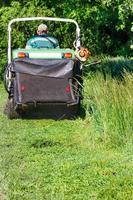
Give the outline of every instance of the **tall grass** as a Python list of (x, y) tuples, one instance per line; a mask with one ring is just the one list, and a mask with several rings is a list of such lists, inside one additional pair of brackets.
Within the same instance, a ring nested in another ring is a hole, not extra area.
[(114, 79), (108, 74), (106, 74), (106, 80), (102, 73), (98, 72), (97, 73), (88, 75), (86, 78), (84, 83), (85, 87), (84, 104), (86, 112), (86, 120), (89, 120), (89, 126), (91, 126), (91, 133), (94, 134), (98, 133), (102, 139), (112, 146), (117, 146), (121, 145), (126, 144), (127, 141), (131, 141), (133, 130), (133, 78), (133, 74), (125, 72), (123, 76), (123, 80)]

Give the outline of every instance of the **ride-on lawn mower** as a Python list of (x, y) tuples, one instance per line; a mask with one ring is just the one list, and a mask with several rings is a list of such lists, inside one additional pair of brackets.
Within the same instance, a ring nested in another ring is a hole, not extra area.
[[(5, 87), (8, 93), (8, 101), (5, 110), (5, 112), (10, 119), (21, 117), (25, 117), (28, 115), (32, 118), (33, 116), (37, 117), (36, 113), (37, 114), (42, 117), (47, 118), (53, 118), (57, 119), (68, 118), (72, 118), (78, 115), (80, 107), (82, 78), (82, 64), (89, 56), (88, 50), (80, 46), (80, 30), (78, 25), (76, 21), (71, 19), (54, 18), (44, 17), (34, 17), (30, 18), (19, 18), (11, 20), (8, 26), (8, 32), (9, 36), (8, 41), (8, 65), (6, 66), (4, 78)], [(36, 20), (43, 20), (65, 22), (74, 23), (76, 26), (76, 39), (74, 43), (75, 50), (69, 49), (63, 49), (59, 48), (57, 49), (51, 48), (52, 49), (45, 48), (35, 49), (21, 49), (11, 50), (11, 26), (14, 22), (29, 21), (34, 21)]]

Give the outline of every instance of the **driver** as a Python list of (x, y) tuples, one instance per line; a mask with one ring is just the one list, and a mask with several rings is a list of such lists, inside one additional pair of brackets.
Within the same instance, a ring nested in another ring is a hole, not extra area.
[(26, 45), (26, 49), (39, 48), (59, 48), (59, 44), (57, 39), (53, 37), (48, 35), (48, 29), (47, 25), (43, 24), (40, 24), (38, 27), (37, 31), (37, 35), (34, 36), (29, 39)]

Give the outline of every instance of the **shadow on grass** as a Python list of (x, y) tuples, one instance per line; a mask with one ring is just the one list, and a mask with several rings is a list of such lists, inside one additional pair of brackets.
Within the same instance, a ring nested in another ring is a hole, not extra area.
[(70, 107), (68, 107), (64, 105), (47, 105), (39, 104), (35, 107), (32, 105), (28, 106), (21, 112), (20, 113), (20, 117), (23, 119), (45, 119), (62, 120), (66, 119), (70, 120), (74, 120), (78, 118), (76, 117), (84, 118), (85, 116), (85, 110), (81, 104), (80, 109), (78, 105), (77, 105)]
[(44, 148), (48, 147), (61, 146), (61, 143), (60, 142), (56, 142), (51, 140), (47, 140), (42, 139), (34, 141), (31, 145), (31, 147), (38, 148)]

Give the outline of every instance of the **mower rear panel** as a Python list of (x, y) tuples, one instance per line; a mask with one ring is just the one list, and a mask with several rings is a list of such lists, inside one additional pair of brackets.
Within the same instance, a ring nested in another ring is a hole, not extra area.
[[(53, 119), (56, 115), (59, 118), (71, 118), (72, 116), (76, 116), (79, 111), (79, 107), (80, 101), (78, 92), (79, 88), (75, 84), (74, 78), (75, 78), (81, 75), (80, 64), (77, 60), (73, 59), (45, 59), (19, 58), (15, 58), (11, 64), (11, 71), (14, 76), (12, 84), (12, 91), (11, 96), (13, 97), (14, 107), (22, 113), (26, 111), (26, 113), (30, 113), (31, 108), (32, 106), (32, 114), (36, 109), (37, 114), (37, 107), (41, 109), (44, 113), (44, 117), (47, 118), (47, 116)], [(50, 115), (48, 115), (47, 109), (50, 113)], [(50, 106), (52, 110), (50, 111)]]
[(44, 48), (46, 49), (40, 48), (42, 49), (19, 49), (13, 50), (12, 54), (13, 58), (14, 59), (18, 58), (18, 54), (19, 52), (23, 52), (26, 53), (28, 58), (35, 59), (62, 59), (64, 58), (64, 54), (66, 53), (70, 53), (71, 55), (71, 59), (75, 59), (75, 55), (74, 50), (67, 48), (69, 49), (62, 49), (58, 48), (54, 49), (48, 49)]

